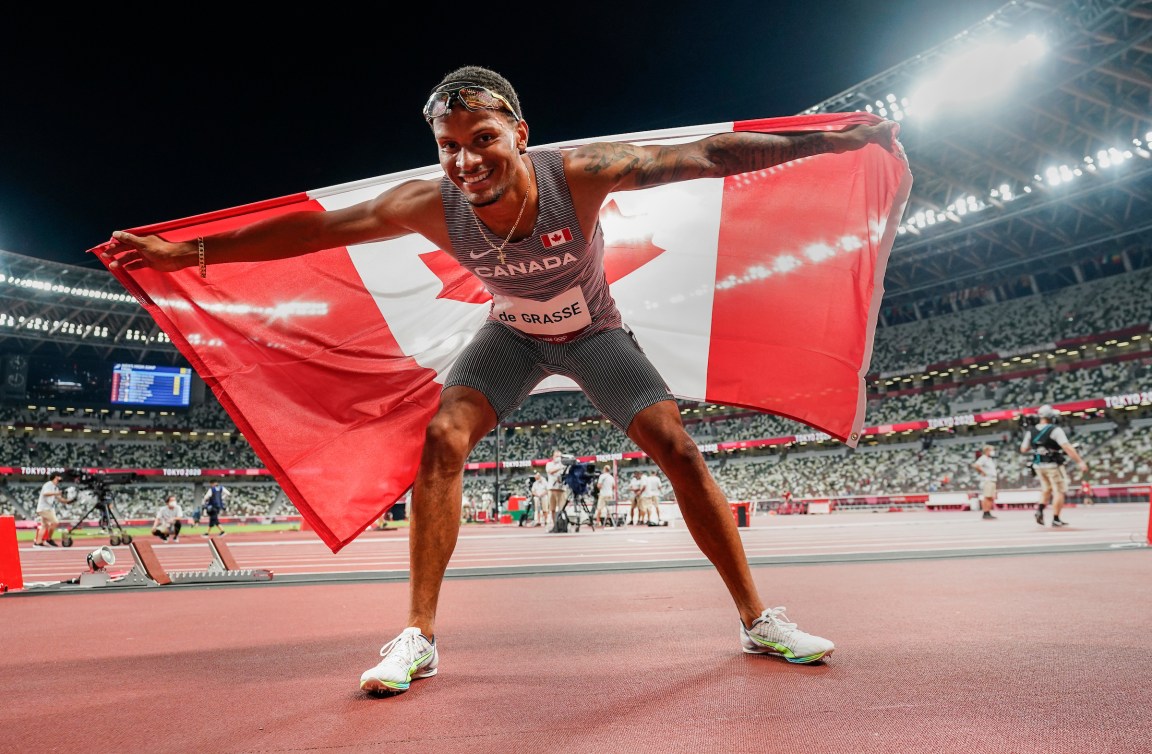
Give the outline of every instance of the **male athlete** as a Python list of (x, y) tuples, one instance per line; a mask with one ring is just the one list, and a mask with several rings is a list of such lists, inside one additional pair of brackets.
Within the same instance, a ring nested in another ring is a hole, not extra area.
[(334, 210), (292, 212), (192, 241), (178, 242), (120, 231), (102, 255), (111, 267), (147, 265), (164, 272), (233, 262), (272, 260), (419, 233), (483, 281), (493, 298), (489, 317), (448, 372), (437, 411), (428, 426), (413, 488), (410, 536), (410, 603), (405, 630), (381, 649), (382, 661), (360, 677), (361, 690), (394, 694), (437, 672), (436, 614), (444, 573), (458, 537), (463, 468), (471, 449), (518, 406), (542, 379), (555, 373), (574, 379), (601, 413), (622, 430), (657, 464), (670, 482), (694, 541), (719, 572), (737, 608), (743, 652), (778, 655), (796, 664), (817, 661), (833, 653), (833, 642), (798, 630), (778, 608), (766, 608), (754, 583), (727, 500), (683, 425), (675, 399), (624, 322), (609, 289), (604, 266), (604, 238), (598, 216), (609, 194), (700, 178), (722, 178), (816, 155), (856, 150), (873, 143), (894, 151), (896, 124), (888, 121), (841, 131), (783, 135), (746, 132), (723, 133), (686, 143), (657, 146), (602, 142), (572, 148), (528, 150), (529, 131), (516, 91), (502, 75), (471, 65), (451, 72), (431, 90), (422, 112), (436, 143), (444, 176), (441, 180), (409, 180), (357, 205)]

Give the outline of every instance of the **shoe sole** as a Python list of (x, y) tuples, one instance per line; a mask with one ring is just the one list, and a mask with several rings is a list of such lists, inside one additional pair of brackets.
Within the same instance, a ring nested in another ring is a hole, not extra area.
[(413, 675), (409, 681), (405, 683), (395, 683), (378, 679), (372, 679), (362, 680), (360, 684), (361, 690), (370, 694), (390, 696), (398, 694), (408, 690), (411, 684), (411, 680), (433, 676), (437, 674), (437, 668), (432, 670)]
[(760, 644), (753, 639), (748, 639), (753, 642), (754, 646), (750, 648), (742, 644), (742, 652), (749, 654), (763, 654), (780, 657), (793, 664), (807, 664), (817, 662), (832, 656), (836, 648), (802, 657), (797, 657), (788, 649), (782, 645), (771, 644), (765, 645)]
[(754, 649), (742, 648), (744, 653), (751, 654), (759, 654), (780, 657), (793, 664), (810, 664), (831, 658), (835, 650), (834, 649), (812, 655), (801, 657), (790, 656), (790, 654), (768, 648), (758, 649)]
[(402, 693), (408, 689), (411, 683), (395, 687), (389, 686), (386, 682), (374, 680), (361, 681), (360, 687), (362, 691), (372, 695), (383, 696), (392, 696)]

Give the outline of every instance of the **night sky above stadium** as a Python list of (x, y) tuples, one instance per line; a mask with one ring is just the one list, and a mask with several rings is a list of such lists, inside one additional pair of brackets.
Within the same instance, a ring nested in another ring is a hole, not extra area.
[[(294, 24), (311, 32), (307, 38), (272, 27), (242, 30), (228, 26), (147, 34), (133, 29), (125, 40), (90, 38), (68, 66), (47, 59), (61, 52), (38, 36), (9, 38), (3, 50), (6, 112), (0, 120), (0, 250), (102, 270), (86, 250), (108, 239), (112, 230), (167, 221), (261, 200), (436, 164), (435, 147), (419, 112), (428, 91), (447, 71), (464, 64), (486, 65), (506, 75), (518, 89), (533, 144), (725, 121), (795, 114), (964, 31), (1003, 5), (1003, 0), (894, 0), (884, 3), (817, 1), (804, 3), (669, 3), (645, 4), (648, 10), (566, 15), (555, 9), (530, 23), (518, 23), (527, 16), (506, 5), (469, 6), (469, 14), (457, 17), (437, 3), (391, 29), (359, 13), (343, 12), (341, 32), (306, 17)], [(292, 19), (277, 22), (291, 30)]]

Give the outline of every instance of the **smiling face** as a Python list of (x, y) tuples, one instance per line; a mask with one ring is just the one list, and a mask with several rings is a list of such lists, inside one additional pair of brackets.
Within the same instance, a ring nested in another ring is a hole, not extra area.
[(455, 107), (447, 114), (432, 120), (431, 127), (438, 146), (439, 162), (446, 175), (462, 192), (466, 200), (474, 207), (485, 207), (495, 204), (511, 190), (526, 183), (523, 172), (527, 171), (520, 154), (527, 148), (528, 127), (524, 121), (516, 121), (506, 112), (483, 109), (470, 111), (462, 107)]

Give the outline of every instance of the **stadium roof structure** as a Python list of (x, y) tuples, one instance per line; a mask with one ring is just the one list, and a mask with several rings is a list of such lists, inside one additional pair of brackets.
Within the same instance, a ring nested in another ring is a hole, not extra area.
[[(1152, 250), (1152, 4), (1149, 0), (1030, 0), (1013, 2), (954, 38), (813, 106), (806, 113), (868, 110), (898, 120), (915, 181), (910, 202), (888, 263), (884, 303), (900, 304), (1064, 268), (1076, 277), (1086, 260), (1119, 259), (1129, 269), (1134, 255), (1144, 267)], [(125, 358), (156, 363), (184, 363), (179, 353), (144, 310), (109, 273), (0, 251), (0, 349), (29, 353)], [(1011, 54), (1025, 50), (1027, 40), (1045, 45), (1048, 52), (1021, 69), (1012, 65)], [(999, 102), (982, 102), (970, 95), (1002, 94)], [(935, 115), (922, 103), (943, 99)]]
[(163, 364), (184, 364), (183, 357), (143, 307), (109, 272), (49, 261), (0, 250), (0, 348), (7, 352), (60, 356), (80, 356), (105, 359), (118, 358)]
[[(908, 154), (914, 185), (901, 234), (894, 245), (887, 270), (885, 303), (898, 303), (1062, 267), (1087, 259), (1101, 259), (1152, 248), (1152, 5), (1145, 0), (1030, 0), (1011, 3), (951, 40), (823, 101), (805, 112), (871, 111), (901, 119), (901, 140)], [(1023, 70), (1014, 70), (1007, 56), (1027, 38), (1042, 41), (1048, 53)], [(918, 118), (914, 92), (945, 100), (935, 118)], [(965, 94), (981, 94), (1005, 88), (1001, 101), (985, 104)]]

